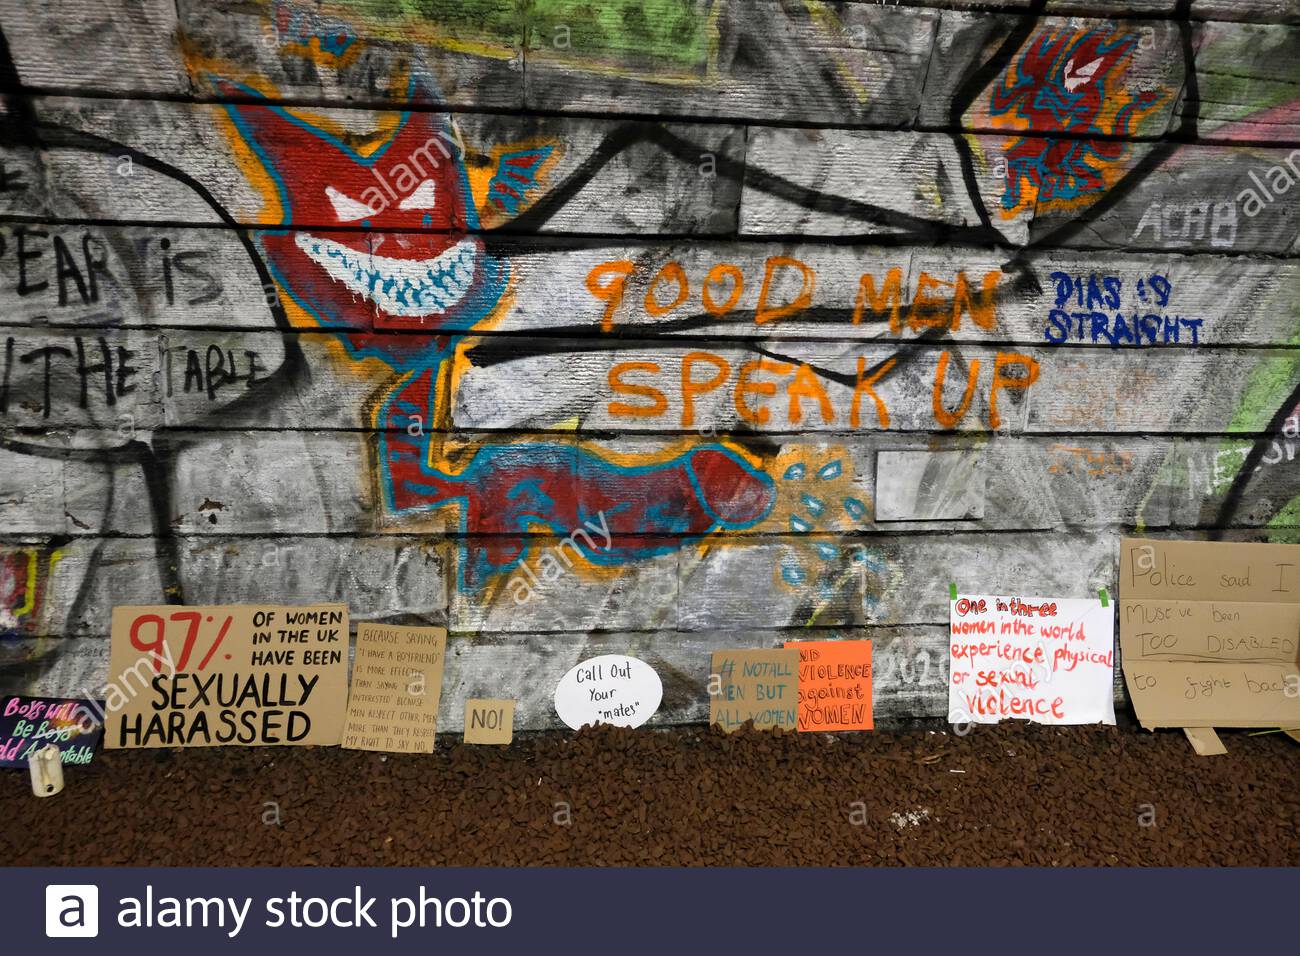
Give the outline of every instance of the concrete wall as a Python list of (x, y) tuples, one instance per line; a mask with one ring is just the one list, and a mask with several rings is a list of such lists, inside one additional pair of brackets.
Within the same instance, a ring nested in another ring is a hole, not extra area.
[(4, 115), (0, 145), (0, 612), (0, 691), (94, 694), (107, 678), (107, 624), (113, 604), (346, 600), (355, 620), (446, 624), (452, 633), (441, 726), (458, 728), (465, 696), (518, 697), (520, 726), (551, 727), (554, 680), (583, 656), (623, 650), (652, 662), (665, 681), (662, 723), (701, 720), (709, 649), (811, 636), (873, 638), (880, 722), (945, 713), (947, 588), (1084, 596), (1116, 586), (1122, 533), (1295, 541), (1300, 520), (1300, 74), (1300, 5), (1294, 0), (1021, 0), (976, 4), (724, 0), (353, 0), (112, 0), (96, 4), (2, 0)]

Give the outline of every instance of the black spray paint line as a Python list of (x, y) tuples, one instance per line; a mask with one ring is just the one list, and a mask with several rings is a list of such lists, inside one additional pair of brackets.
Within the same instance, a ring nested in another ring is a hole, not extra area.
[[(1257, 468), (1292, 414), (1300, 403), (1300, 384), (1297, 384), (1271, 418), (1263, 435), (1258, 438), (1247, 455), (1224, 497), (1215, 522), (1216, 527), (1210, 536), (1212, 540), (1221, 540), (1225, 530), (1242, 508), (1245, 495)], [(1183, 117), (1180, 129), (1194, 139), (1199, 131), (1199, 119), (1201, 103), (1198, 80), (1193, 67), (1189, 70)], [(1179, 0), (1180, 28), (1185, 58), (1192, 56), (1192, 31), (1188, 16), (1191, 0)], [(1289, 503), (1284, 501), (1276, 504), (1275, 516)]]
[[(804, 187), (794, 186), (798, 190), (803, 190), (802, 200), (814, 203), (808, 208), (817, 208), (816, 204), (825, 201), (833, 201), (833, 197), (830, 197), (825, 194), (819, 194), (814, 190), (804, 190)], [(556, 201), (553, 208), (559, 208), (571, 198), (581, 186), (577, 186), (566, 196), (557, 196), (553, 197)], [(927, 221), (919, 221), (918, 225), (923, 222), (926, 230), (937, 230), (938, 235), (943, 233), (943, 226), (936, 227), (934, 224)], [(975, 207), (981, 214), (982, 218), (987, 219), (987, 214), (980, 202), (974, 202)], [(856, 211), (860, 214), (869, 216), (874, 214), (872, 209), (864, 205), (864, 209)], [(773, 185), (781, 189), (786, 188), (782, 183), (769, 181), (768, 185)], [(745, 164), (740, 162), (739, 167), (740, 174), (744, 176), (745, 170)], [(250, 252), (256, 263), (261, 264), (260, 256)], [(551, 212), (539, 217), (543, 223), (553, 212)], [(232, 406), (228, 406), (222, 410), (228, 413)], [(889, 210), (883, 210), (882, 212), (893, 215)], [(599, 165), (604, 166), (602, 161)], [(841, 198), (840, 203), (844, 202)], [(729, 158), (723, 157), (729, 161)], [(791, 187), (795, 184), (789, 184)], [(593, 171), (590, 175), (594, 175)]]
[[(745, 185), (813, 212), (830, 212), (843, 217), (901, 230), (908, 239), (915, 242), (952, 239), (975, 245), (1006, 242), (999, 233), (979, 227), (957, 226), (922, 218), (913, 214), (890, 209), (799, 184), (777, 174), (755, 168), (744, 161), (739, 161), (726, 156), (715, 156), (716, 166), (730, 178), (742, 180)], [(662, 127), (653, 129), (653, 141), (678, 158), (688, 163), (697, 164), (710, 152)]]
[[(215, 210), (244, 248), (264, 290), (277, 289), (273, 279), (253, 240), (253, 231), (239, 227), (233, 218), (202, 183), (168, 163), (132, 147), (125, 146), (99, 136), (59, 125), (37, 122), (37, 131), (42, 144), (83, 150), (98, 154), (128, 158), (144, 167), (161, 173), (191, 188)], [(277, 292), (274, 297), (267, 296), (264, 300), (276, 328), (280, 331), (284, 354), (281, 364), (266, 376), (249, 386), (244, 394), (199, 416), (193, 424), (215, 421), (216, 417), (244, 412), (252, 413), (264, 410), (271, 401), (292, 392), (299, 383), (311, 381), (311, 372), (295, 336), (288, 334), (297, 331), (289, 322)]]
[(513, 226), (528, 230), (538, 230), (585, 187), (615, 158), (626, 148), (646, 140), (648, 126), (637, 123), (623, 123), (606, 135), (587, 159), (565, 179), (562, 185), (538, 200), (524, 212), (511, 221)]
[[(116, 157), (128, 156), (132, 161), (191, 187), (231, 228), (238, 224), (202, 183), (172, 165), (143, 152), (95, 135), (39, 121), (22, 83), (4, 32), (0, 29), (0, 82), (4, 88), (4, 101), (9, 114), (0, 129), (0, 141), (36, 147), (63, 146)], [(184, 589), (179, 570), (179, 544), (171, 524), (170, 488), (174, 465), (166, 454), (159, 455), (144, 443), (132, 440), (118, 450), (90, 450), (82, 460), (104, 463), (128, 461), (143, 469), (159, 551), (156, 563), (166, 602), (184, 604)], [(280, 367), (261, 382), (250, 387), (247, 394), (221, 408), (222, 415), (259, 407), (310, 372), (296, 340), (284, 335), (284, 359)], [(247, 231), (235, 229), (264, 289), (275, 289), (270, 272)], [(63, 457), (57, 451), (28, 443), (0, 441), (0, 445), (22, 453), (48, 457)], [(266, 302), (276, 326), (283, 332), (291, 329), (277, 294), (274, 302)], [(87, 574), (75, 602), (84, 601), (91, 577)], [(157, 442), (165, 428), (154, 433)]]
[[(0, 28), (0, 81), (3, 85), (7, 117), (0, 129), (0, 139), (39, 148), (42, 144), (40, 126), (30, 99), (23, 95), (23, 86), (4, 31)], [(105, 455), (101, 452), (91, 451), (84, 454), (59, 454), (59, 450), (3, 439), (0, 446), (20, 453), (51, 457), (75, 458), (99, 463), (123, 461), (134, 461), (143, 467), (151, 489), (151, 506), (157, 505), (152, 492), (159, 469), (150, 465), (153, 459), (152, 451), (142, 443), (134, 441)], [(152, 512), (155, 528), (159, 532), (156, 545), (166, 556), (160, 554), (156, 563), (165, 594), (173, 601), (183, 604), (183, 593), (178, 574), (174, 574), (179, 557), (179, 548), (168, 524), (167, 512), (159, 513), (155, 508)], [(92, 552), (89, 565), (70, 607), (70, 616), (74, 620), (80, 616), (89, 599), (93, 574), (89, 569), (97, 566), (103, 546), (102, 541)], [(59, 652), (51, 655), (44, 654), (27, 663), (27, 669), (35, 669), (38, 674), (46, 672), (61, 655), (64, 647), (59, 644)], [(115, 503), (115, 478), (112, 467), (106, 469), (108, 493), (105, 509), (107, 515)], [(215, 207), (212, 197), (204, 189), (199, 192)], [(259, 258), (256, 263), (265, 269)]]
[[(718, 168), (729, 178), (812, 211), (828, 211), (869, 222), (908, 230), (912, 239), (960, 238), (978, 244), (980, 240), (1002, 245), (1007, 239), (994, 227), (983, 203), (974, 169), (973, 153), (965, 136), (955, 131), (951, 137), (961, 160), (963, 178), (970, 202), (982, 222), (980, 229), (957, 229), (800, 185), (724, 156), (716, 157)], [(1002, 267), (1005, 272), (1016, 275), (1010, 291), (1041, 290), (1037, 277), (1025, 267), (1058, 242), (1080, 233), (1122, 200), (1179, 149), (1179, 142), (1161, 140), (1097, 201), (1066, 224), (1027, 243)], [(965, 81), (954, 96), (949, 115), (949, 128), (960, 131), (960, 120), (986, 86), (1008, 66), (1015, 53), (1041, 24), (1047, 0), (1035, 0), (992, 57)], [(1174, 17), (1178, 25), (1184, 68), (1184, 107), (1177, 132), (1181, 141), (1194, 141), (1198, 138), (1200, 101), (1191, 24), (1191, 0), (1179, 0)], [(1219, 523), (1224, 526), (1235, 516), (1252, 470), (1266, 453), (1272, 438), (1259, 438), (1224, 502)], [(678, 157), (698, 164), (706, 151), (660, 127), (654, 127), (654, 140)], [(1300, 398), (1300, 386), (1275, 414), (1269, 432), (1278, 432)], [(583, 186), (613, 156), (605, 154), (595, 168), (587, 171)], [(845, 377), (819, 368), (817, 373), (839, 382)], [(776, 356), (773, 352), (751, 347), (760, 354)], [(539, 218), (543, 224), (553, 213), (553, 209)], [(574, 188), (566, 196), (566, 200), (578, 191)]]
[[(1070, 222), (1028, 243), (1003, 267), (1005, 271), (1019, 273), (1027, 282), (1033, 277), (1023, 266), (1034, 261), (1053, 244), (1080, 233), (1134, 190), (1156, 169), (1178, 152), (1182, 142), (1196, 141), (1198, 137), (1200, 105), (1199, 84), (1196, 73), (1191, 22), (1191, 0), (1178, 0), (1175, 18), (1178, 25), (1184, 65), (1184, 108), (1180, 116), (1177, 141), (1161, 140), (1096, 202)], [(1237, 516), (1252, 476), (1300, 399), (1299, 384), (1275, 413), (1264, 435), (1256, 440), (1222, 503), (1211, 538), (1220, 540), (1227, 527)], [(1188, 408), (1177, 413), (1185, 417), (1191, 413)], [(1277, 505), (1278, 512), (1285, 506), (1286, 501)], [(968, 188), (972, 188), (973, 179), (968, 179)], [(976, 208), (984, 208), (976, 201)]]
[[(1024, 17), (1008, 35), (993, 56), (959, 87), (954, 95), (949, 114), (949, 126), (959, 130), (960, 120), (985, 88), (1007, 68), (1012, 58), (1039, 25), (1039, 16), (1045, 8), (1047, 0), (1034, 0)], [(953, 144), (960, 158), (962, 175), (968, 196), (985, 230), (999, 236), (984, 206), (974, 168), (973, 153), (965, 136), (958, 132), (951, 135)]]
[[(1131, 193), (1156, 169), (1177, 152), (1181, 143), (1165, 139), (1155, 142), (1149, 152), (1107, 190), (1097, 201), (1078, 213), (1072, 220), (1029, 242), (1007, 265), (1007, 269), (1015, 270), (1024, 262), (1036, 258), (1036, 253), (1058, 246), (1060, 240), (1068, 239), (1080, 233)], [(1177, 0), (1181, 43), (1184, 62), (1184, 82), (1195, 92), (1196, 86), (1194, 56), (1191, 48), (1190, 15), (1191, 0)], [(1199, 96), (1190, 111), (1184, 114), (1180, 129), (1189, 128), (1195, 133), (1199, 108)]]

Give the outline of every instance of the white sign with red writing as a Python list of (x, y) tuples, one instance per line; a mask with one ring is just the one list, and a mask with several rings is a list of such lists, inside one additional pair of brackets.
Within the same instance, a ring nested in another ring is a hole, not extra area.
[(1065, 599), (1030, 597), (958, 595), (950, 604), (949, 722), (954, 724), (995, 723), (1005, 718), (1025, 719), (1044, 724), (1114, 723), (1114, 608), (1098, 599)]

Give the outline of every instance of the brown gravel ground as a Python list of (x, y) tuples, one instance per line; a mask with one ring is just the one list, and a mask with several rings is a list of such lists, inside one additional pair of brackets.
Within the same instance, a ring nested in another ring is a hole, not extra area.
[(704, 728), (629, 731), (611, 728), (520, 736), (510, 748), (467, 747), (446, 738), (434, 756), (384, 756), (335, 748), (215, 749), (99, 753), (89, 768), (70, 768), (66, 792), (45, 800), (32, 797), (25, 772), (0, 774), (0, 860), (19, 865), (1156, 865), (1300, 865), (1300, 747), (1282, 735), (1224, 734), (1229, 756), (1197, 758), (1180, 733), (1151, 734), (1130, 728), (1061, 728), (1009, 723), (957, 737), (942, 731), (829, 735), (743, 732), (731, 735)]

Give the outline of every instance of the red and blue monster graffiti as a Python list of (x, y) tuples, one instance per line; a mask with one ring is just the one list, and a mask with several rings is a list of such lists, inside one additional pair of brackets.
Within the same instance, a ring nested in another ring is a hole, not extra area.
[[(431, 434), (446, 418), (438, 390), (459, 337), (508, 306), (509, 263), (490, 254), (482, 236), (462, 143), (447, 115), (422, 109), (403, 113), (388, 138), (363, 154), (340, 137), (262, 99), (254, 89), (213, 80), (224, 93), (245, 103), (225, 107), (236, 130), (272, 184), (284, 228), (258, 231), (257, 242), (280, 289), (322, 328), (336, 331), (352, 360), (378, 359), (393, 373), (375, 404), (373, 423), (379, 432), (377, 469), (383, 506), (388, 515), (407, 516), (455, 505), (464, 537), (458, 571), (461, 587), (473, 591), (518, 565), (529, 554), (528, 532), (546, 530), (563, 536), (599, 514), (610, 530), (610, 545), (583, 554), (593, 565), (613, 565), (646, 558), (722, 529), (744, 529), (765, 518), (775, 503), (774, 481), (735, 450), (715, 442), (648, 464), (619, 464), (593, 451), (558, 442), (525, 440), (480, 446), (467, 466), (455, 473), (436, 466)], [(508, 213), (539, 188), (537, 173), (549, 149), (504, 151), (487, 200)], [(412, 83), (411, 102), (431, 105), (418, 83)]]
[[(1038, 209), (1075, 208), (1099, 198), (1125, 170), (1123, 161), (1131, 147), (1120, 138), (1129, 136), (1136, 123), (1165, 99), (1167, 93), (1157, 90), (1130, 92), (1128, 73), (1140, 36), (1116, 25), (1079, 32), (1071, 28), (1045, 29), (1029, 40), (988, 93), (989, 120), (997, 127), (1032, 131), (1038, 135), (1017, 137), (1004, 147), (1008, 181), (1000, 201), (1003, 214), (1009, 216), (1036, 205)], [(1052, 138), (1053, 133), (1067, 134), (1069, 138)]]

